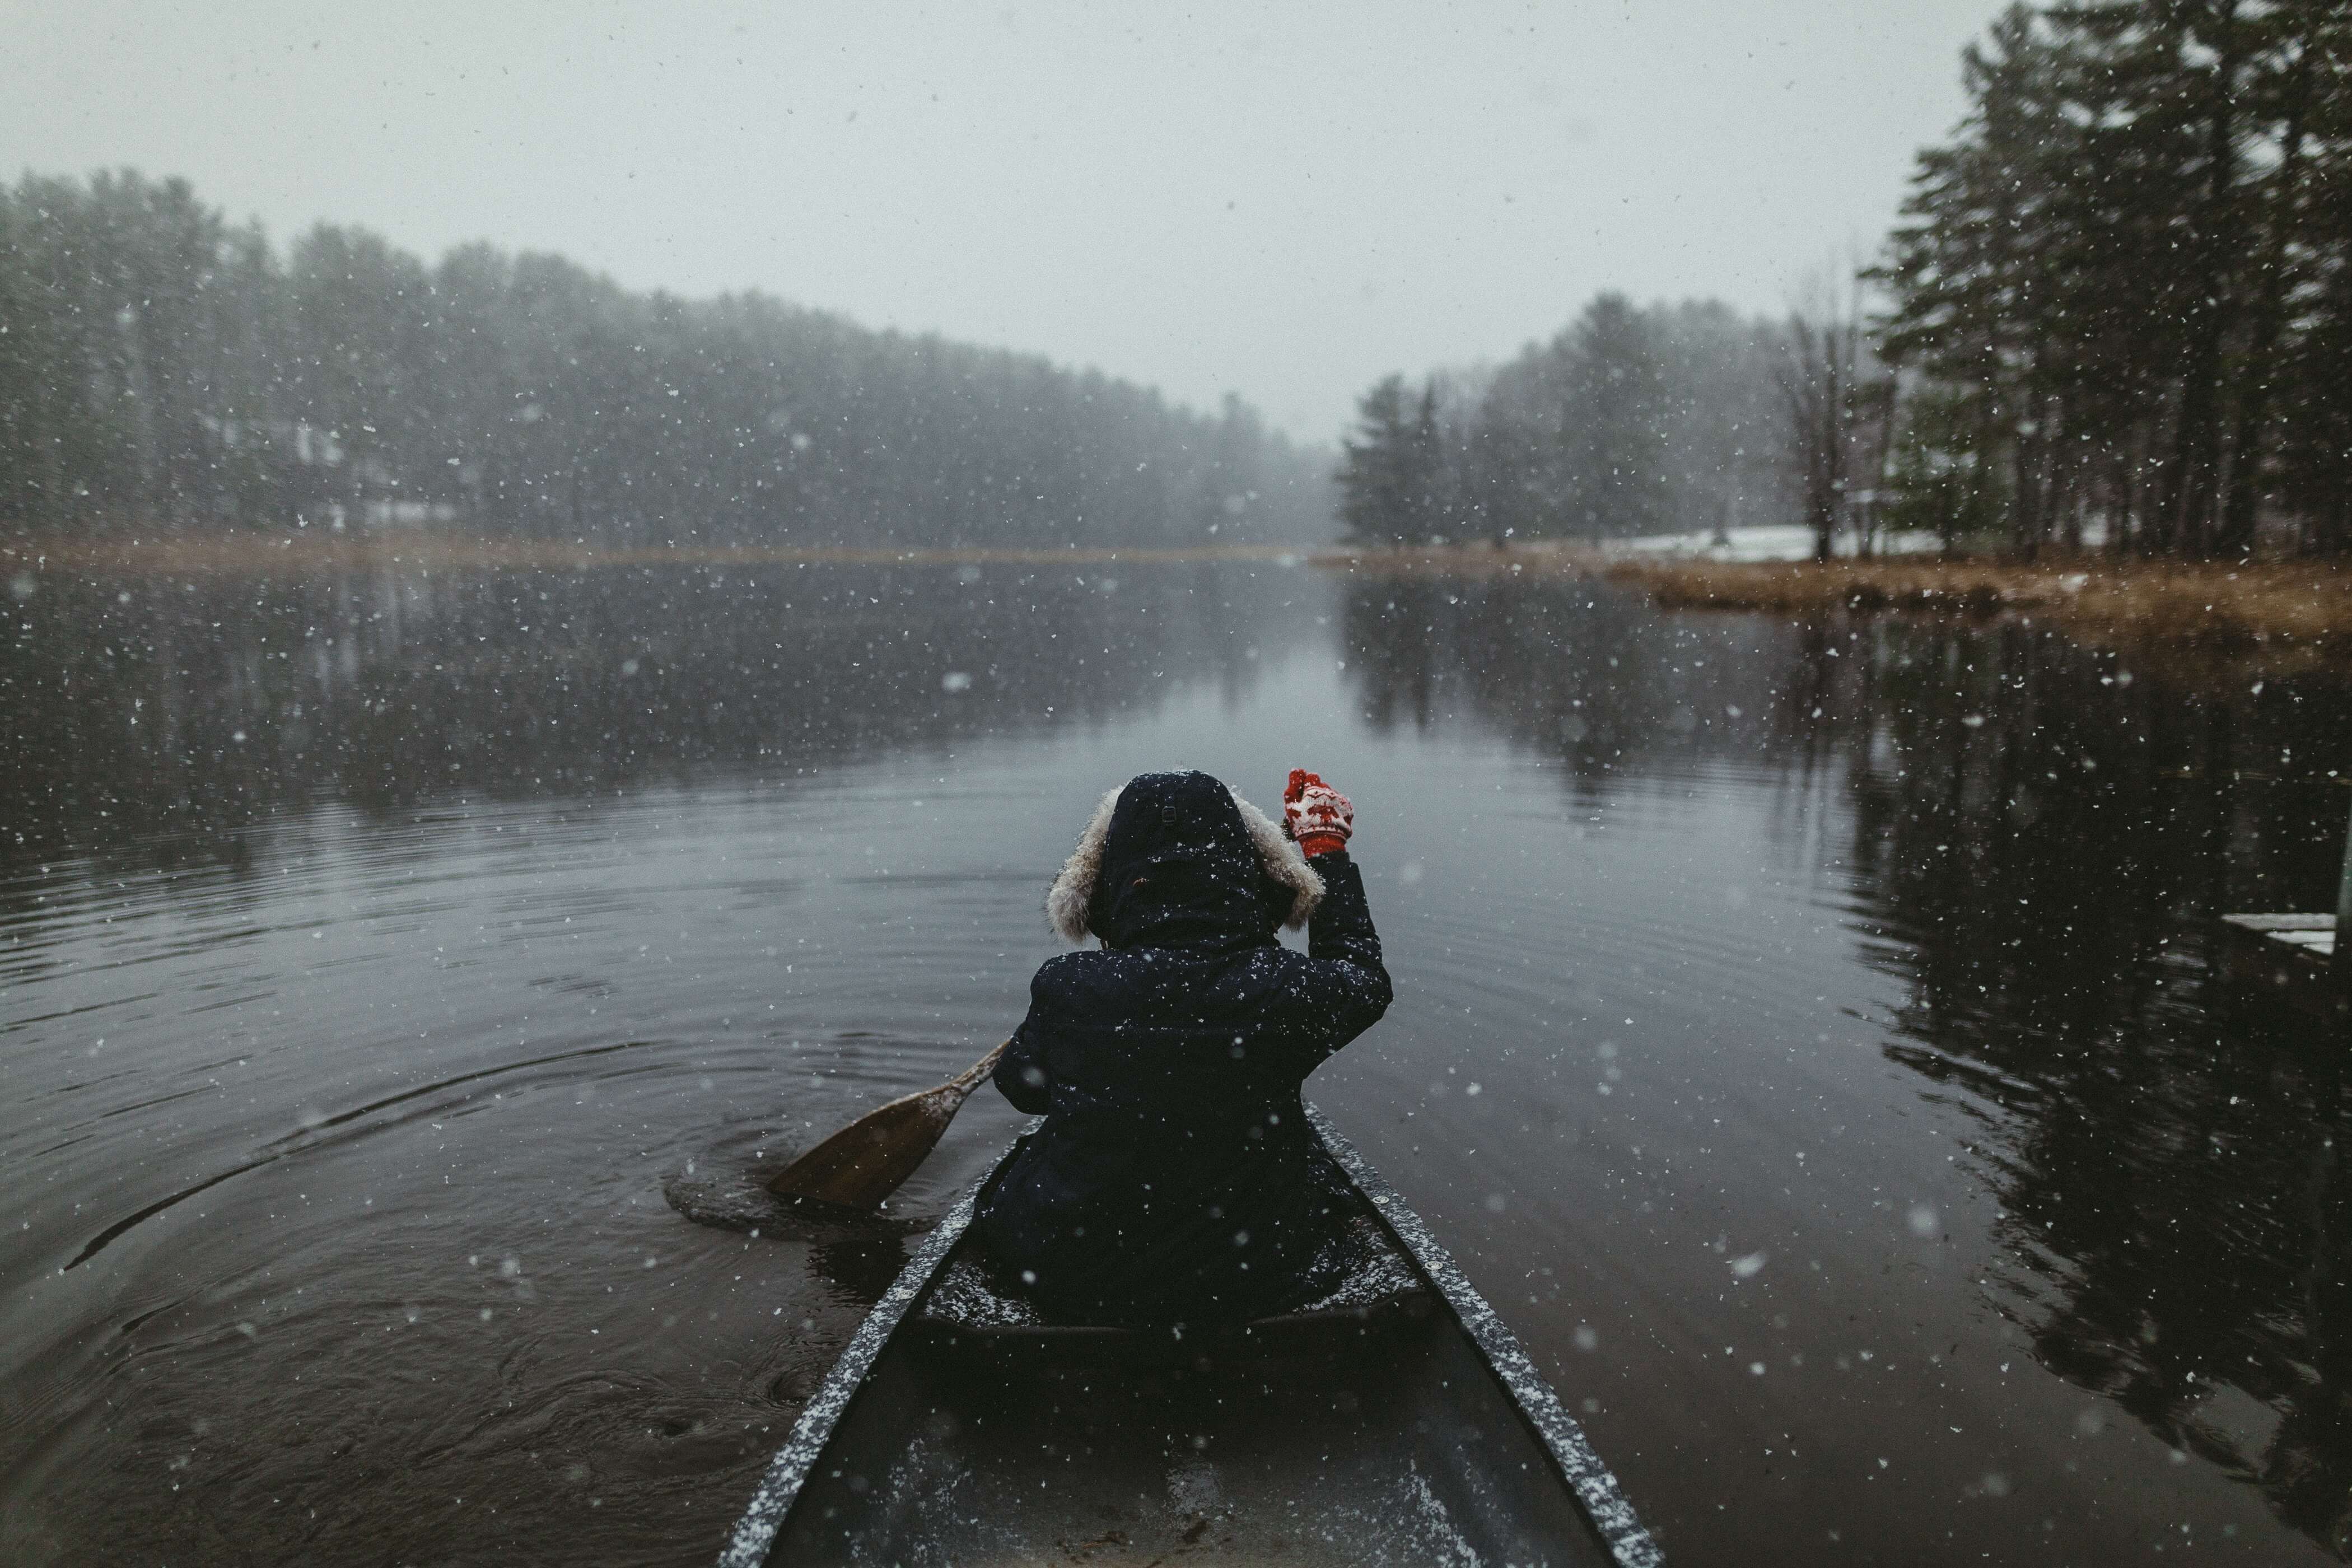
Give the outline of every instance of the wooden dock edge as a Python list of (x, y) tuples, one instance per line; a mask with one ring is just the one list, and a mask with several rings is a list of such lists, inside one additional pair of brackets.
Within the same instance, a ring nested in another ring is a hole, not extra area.
[(2234, 994), (2330, 1025), (2352, 1024), (2352, 965), (2336, 960), (2337, 923), (2336, 916), (2313, 913), (2238, 913), (2221, 915), (2217, 922), (2216, 967), (2221, 982)]

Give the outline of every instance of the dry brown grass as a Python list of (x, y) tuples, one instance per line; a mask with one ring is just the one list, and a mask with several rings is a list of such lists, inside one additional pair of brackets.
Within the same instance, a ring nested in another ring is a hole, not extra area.
[(2331, 659), (2352, 658), (2352, 572), (2325, 562), (2280, 562), (2237, 564), (2074, 560), (2029, 564), (1994, 561), (1949, 562), (1895, 558), (1827, 563), (1726, 563), (1699, 561), (1617, 562), (1605, 568), (1608, 577), (1643, 589), (1666, 606), (1759, 610), (1811, 616), (1887, 610), (1974, 616), (2042, 616), (2084, 640), (2115, 644), (2160, 644), (2233, 651), (2300, 651)]
[(2279, 668), (2352, 662), (2352, 570), (2326, 562), (2271, 562), (2235, 565), (2074, 557), (2032, 563), (1904, 558), (1748, 563), (1685, 559), (1606, 559), (1585, 548), (1546, 544), (1467, 545), (1397, 550), (1325, 551), (1313, 557), (1317, 565), (1370, 576), (1600, 576), (1640, 589), (1667, 608), (1762, 612), (1808, 617), (1887, 612), (1980, 619), (2009, 617), (2048, 624), (2082, 641), (2208, 666)]
[(1586, 547), (1539, 542), (1499, 547), (1486, 543), (1391, 547), (1337, 546), (1316, 551), (1308, 557), (1316, 567), (1371, 578), (1410, 578), (1487, 579), (1515, 576), (1568, 577), (1595, 574), (1602, 569), (1602, 558)]

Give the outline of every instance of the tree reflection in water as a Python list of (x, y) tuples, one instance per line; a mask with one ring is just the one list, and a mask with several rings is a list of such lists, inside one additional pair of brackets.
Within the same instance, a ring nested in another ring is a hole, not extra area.
[(2051, 1372), (2106, 1396), (2159, 1436), (2262, 1487), (2282, 1519), (2340, 1553), (2352, 1548), (2352, 1179), (2337, 1145), (2352, 1131), (2337, 1043), (2232, 1007), (2210, 979), (2205, 920), (2227, 910), (2327, 909), (2332, 900), (2352, 773), (2352, 693), (2339, 679), (2140, 668), (2029, 625), (1871, 620), (1801, 626), (1754, 617), (1663, 616), (1599, 584), (1398, 579), (1351, 583), (1343, 609), (1348, 657), (1365, 718), (1379, 728), (1465, 717), (1559, 763), (1568, 789), (1588, 802), (1659, 776), (1760, 769), (1796, 796), (1824, 786), (1843, 795), (1853, 834), (1815, 873), (1849, 889), (1851, 925), (1869, 963), (1900, 978), (1906, 994), (1884, 1051), (1979, 1123), (1971, 1156), (2000, 1206), (2000, 1300)]
[(217, 577), (91, 582), (21, 574), (0, 668), (0, 809), (7, 816), (0, 873), (66, 852), (141, 845), (126, 866), (152, 868), (159, 835), (182, 855), (236, 864), (247, 826), (315, 799), (338, 799), (378, 816), (479, 796), (580, 798), (659, 785), (712, 767), (774, 780), (860, 757), (1104, 721), (1206, 675), (1237, 695), (1312, 622), (1280, 611), (1305, 585), (1300, 571), (1242, 566), (1043, 569), (968, 565), (883, 570), (803, 565), (743, 571), (616, 568), (488, 576), (404, 573), (268, 583)]

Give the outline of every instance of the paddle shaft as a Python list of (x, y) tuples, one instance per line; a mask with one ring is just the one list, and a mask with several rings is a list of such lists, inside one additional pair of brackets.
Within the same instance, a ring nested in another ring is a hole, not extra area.
[(993, 1047), (964, 1072), (958, 1075), (942, 1087), (957, 1089), (960, 1097), (968, 1096), (992, 1072), (1011, 1043), (1009, 1038)]

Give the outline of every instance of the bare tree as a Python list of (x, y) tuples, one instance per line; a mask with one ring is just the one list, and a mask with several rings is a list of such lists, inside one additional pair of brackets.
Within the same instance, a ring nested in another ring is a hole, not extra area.
[(1777, 375), (1784, 420), (1785, 458), (1795, 478), (1803, 515), (1813, 536), (1813, 558), (1825, 562), (1834, 554), (1837, 531), (1852, 510), (1855, 489), (1874, 481), (1884, 457), (1888, 409), (1886, 378), (1871, 352), (1864, 326), (1862, 285), (1850, 268), (1843, 286), (1817, 279), (1790, 312)]

